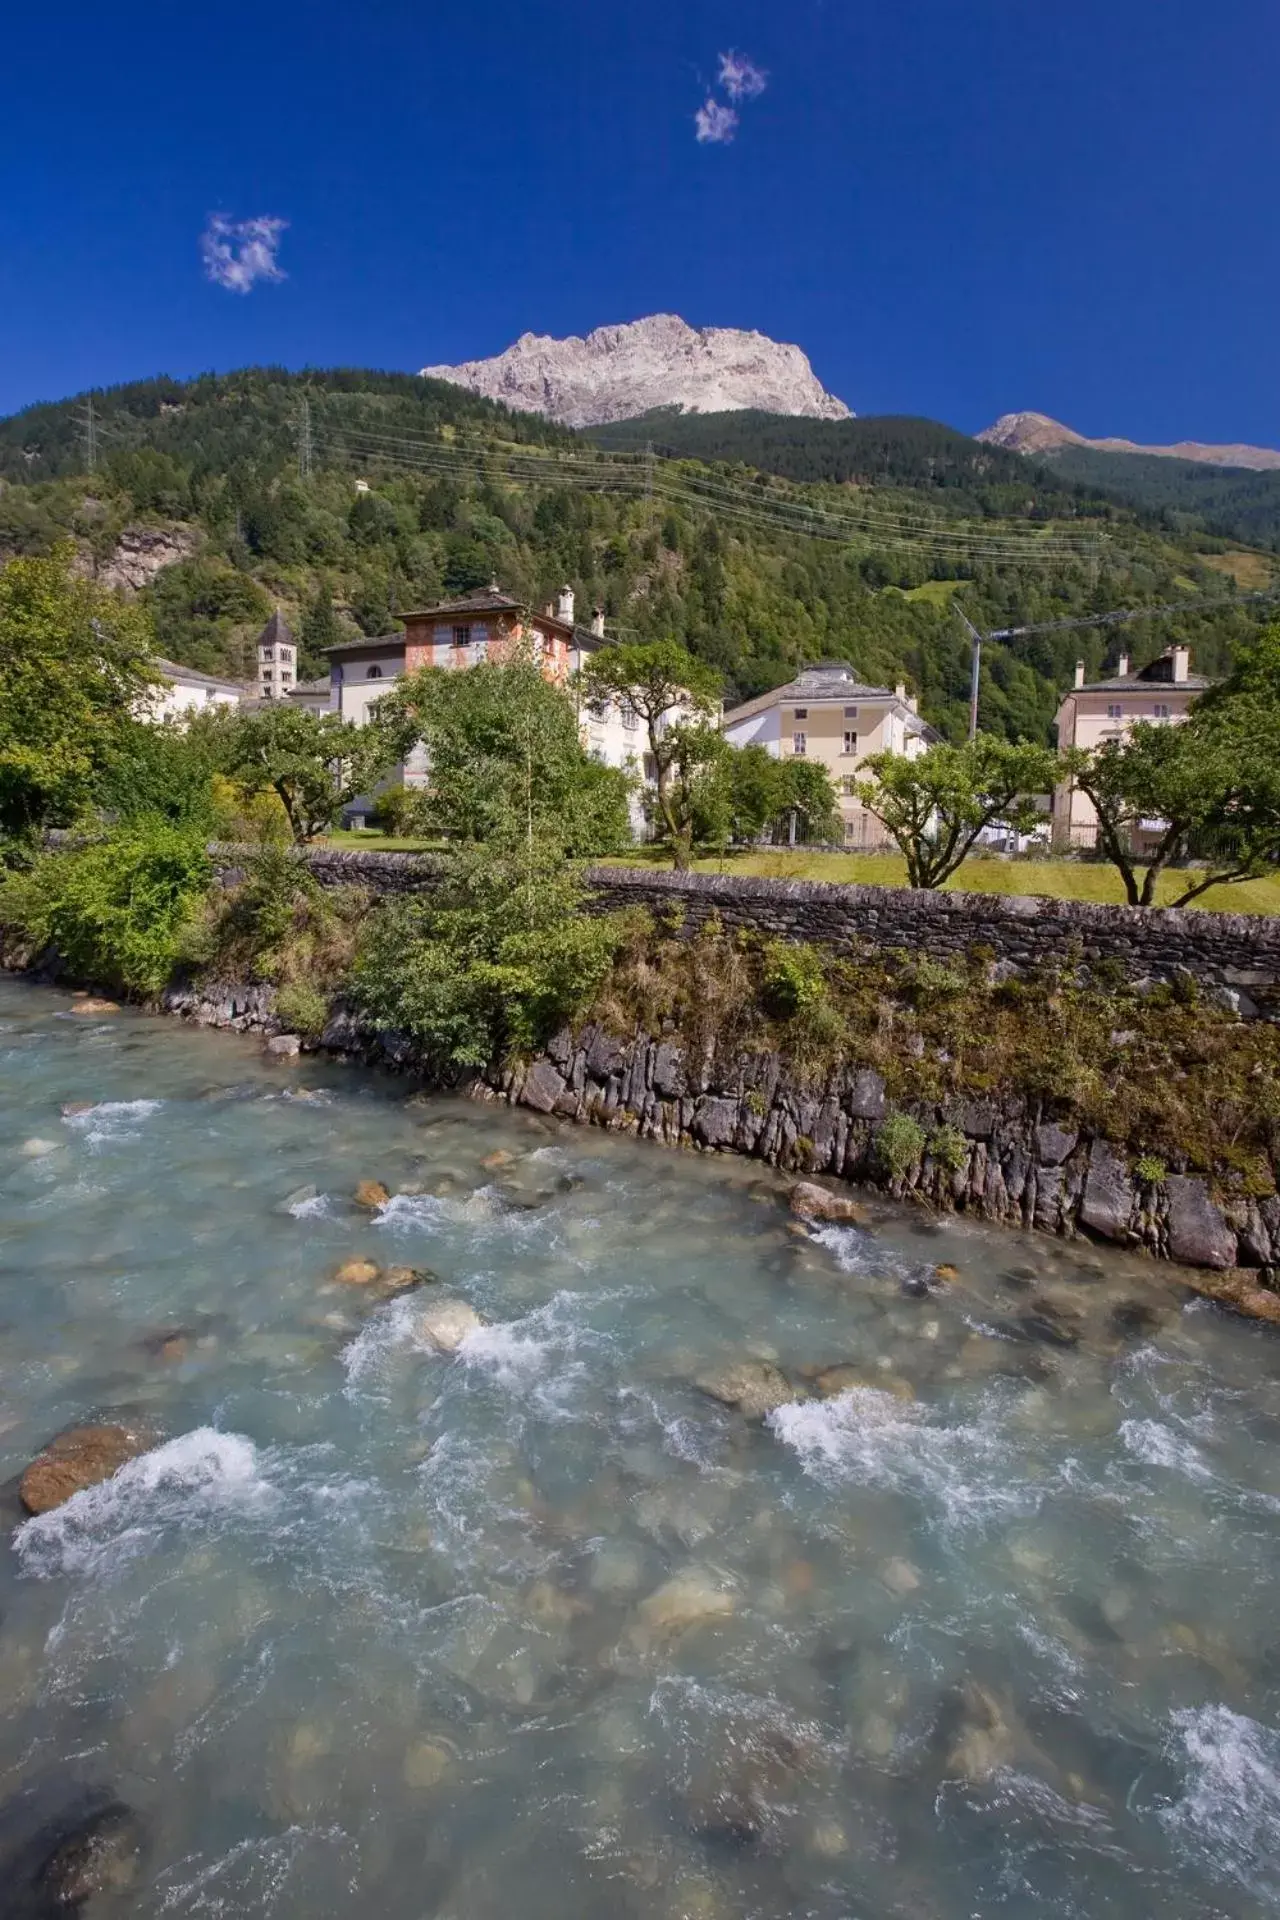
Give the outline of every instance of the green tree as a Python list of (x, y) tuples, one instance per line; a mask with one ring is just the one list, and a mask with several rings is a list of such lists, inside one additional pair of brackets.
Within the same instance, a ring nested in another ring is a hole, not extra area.
[(677, 806), (673, 778), (680, 757), (688, 758), (688, 745), (677, 736), (677, 715), (683, 725), (709, 719), (716, 710), (720, 688), (719, 675), (672, 639), (663, 639), (650, 642), (606, 647), (592, 655), (582, 674), (587, 697), (598, 700), (614, 699), (631, 707), (644, 723), (654, 775), (656, 805), (677, 870), (689, 865), (693, 823), (687, 811), (682, 815)]
[(9, 837), (27, 837), (45, 826), (69, 824), (93, 802), (104, 770), (134, 726), (133, 713), (157, 678), (150, 660), (151, 634), (146, 614), (70, 573), (71, 549), (61, 546), (47, 557), (13, 559), (0, 572), (0, 833)]
[(838, 837), (841, 826), (836, 793), (827, 769), (822, 764), (802, 758), (793, 757), (775, 762), (778, 770), (775, 798), (770, 824), (777, 825), (792, 815), (804, 823), (806, 839), (829, 840)]
[(1074, 752), (1067, 759), (1073, 778), (1096, 808), (1099, 848), (1120, 873), (1129, 905), (1154, 906), (1160, 877), (1168, 867), (1196, 858), (1200, 863), (1175, 898), (1162, 904), (1184, 906), (1214, 886), (1251, 879), (1272, 870), (1280, 858), (1280, 700), (1273, 705), (1263, 690), (1220, 702), (1178, 726), (1159, 727), (1139, 722), (1124, 739), (1108, 741), (1092, 753)]
[(209, 715), (207, 723), (222, 772), (251, 792), (274, 792), (284, 807), (295, 843), (306, 843), (329, 828), (349, 801), (366, 792), (388, 768), (392, 759), (385, 736), (374, 726), (358, 727), (332, 714), (317, 715), (282, 701), (224, 716)]
[(583, 750), (575, 704), (565, 692), (548, 681), (526, 649), (510, 658), (462, 671), (428, 667), (399, 681), (378, 703), (376, 723), (391, 758), (405, 759), (415, 747), (424, 747), (431, 772), (420, 811), (427, 829), (471, 840), (488, 841), (518, 816), (527, 839), (552, 837), (572, 856), (616, 851), (630, 841), (627, 775), (592, 762)]
[(345, 633), (336, 611), (328, 582), (322, 580), (304, 610), (299, 627), (300, 665), (303, 678), (327, 673), (329, 665), (326, 650), (341, 643)]
[(858, 780), (855, 792), (865, 808), (881, 821), (906, 859), (910, 886), (937, 889), (963, 863), (983, 829), (999, 821), (1020, 832), (1028, 831), (1043, 819), (1033, 796), (1053, 790), (1060, 763), (1049, 750), (1024, 743), (1017, 745), (982, 734), (960, 746), (937, 744), (915, 758), (889, 752), (874, 754), (864, 764), (870, 777)]

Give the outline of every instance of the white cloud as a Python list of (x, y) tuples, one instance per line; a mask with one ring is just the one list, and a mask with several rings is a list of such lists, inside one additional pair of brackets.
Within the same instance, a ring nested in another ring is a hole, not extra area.
[(750, 100), (759, 97), (767, 87), (768, 75), (746, 56), (731, 51), (720, 54), (719, 84), (732, 101)]
[(288, 224), (283, 218), (266, 215), (235, 221), (223, 214), (212, 214), (201, 238), (200, 249), (206, 277), (217, 286), (245, 295), (260, 281), (279, 281), (287, 277), (276, 261), (281, 238)]
[(695, 114), (696, 139), (701, 143), (726, 143), (731, 142), (738, 127), (739, 117), (734, 109), (709, 96)]

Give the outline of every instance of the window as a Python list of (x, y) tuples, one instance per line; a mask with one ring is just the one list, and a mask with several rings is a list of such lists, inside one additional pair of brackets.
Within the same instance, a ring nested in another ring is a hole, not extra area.
[(372, 664), (367, 668), (366, 675), (367, 679), (379, 679), (383, 677), (383, 670), (378, 664)]
[(845, 706), (844, 711), (844, 719), (856, 719), (858, 716), (858, 708), (855, 704), (854, 706)]
[(628, 730), (635, 730), (638, 725), (638, 717), (634, 706), (628, 701), (624, 701), (619, 704), (619, 709), (622, 726)]
[(467, 624), (453, 627), (452, 634), (453, 646), (460, 648), (466, 647), (470, 644), (471, 636), (471, 628)]
[(1154, 716), (1157, 720), (1168, 720), (1171, 716), (1171, 709), (1168, 703), (1156, 703), (1153, 710)]
[(808, 711), (807, 707), (795, 707), (793, 716), (796, 721), (808, 718)]
[(793, 755), (800, 757), (805, 757), (807, 748), (807, 734), (803, 731), (794, 731), (792, 738), (792, 745)]
[(843, 736), (843, 752), (845, 756), (856, 756), (858, 749), (858, 732), (845, 729)]
[(1108, 703), (1107, 713), (1107, 717), (1113, 719), (1121, 718), (1123, 714), (1123, 707), (1121, 703)]

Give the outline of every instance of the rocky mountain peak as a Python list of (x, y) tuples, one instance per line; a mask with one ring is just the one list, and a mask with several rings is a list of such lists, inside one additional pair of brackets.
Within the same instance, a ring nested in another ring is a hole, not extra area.
[(539, 412), (566, 426), (579, 427), (634, 417), (655, 408), (674, 407), (695, 413), (754, 409), (777, 414), (836, 420), (851, 417), (850, 408), (822, 387), (800, 347), (774, 341), (761, 333), (728, 328), (694, 328), (674, 314), (658, 314), (627, 323), (599, 327), (585, 337), (558, 339), (526, 332), (500, 355), (455, 366), (422, 367), (422, 376), (444, 380), (521, 411)]
[(1101, 452), (1130, 453), (1187, 460), (1206, 464), (1257, 470), (1280, 470), (1280, 451), (1237, 443), (1211, 444), (1187, 441), (1165, 445), (1147, 445), (1116, 437), (1089, 439), (1042, 413), (1025, 411), (1006, 414), (975, 437), (982, 442), (1026, 454), (1047, 454), (1068, 446), (1078, 446)]

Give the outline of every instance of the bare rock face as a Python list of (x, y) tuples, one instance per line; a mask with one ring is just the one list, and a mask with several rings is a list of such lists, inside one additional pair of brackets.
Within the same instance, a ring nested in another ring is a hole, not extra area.
[[(196, 530), (182, 525), (126, 527), (121, 531), (114, 550), (96, 569), (97, 582), (104, 587), (135, 593), (148, 586), (165, 567), (190, 557), (199, 545)], [(82, 550), (76, 571), (86, 574), (94, 571), (91, 558)]]
[(80, 1491), (112, 1477), (126, 1463), (151, 1447), (154, 1438), (137, 1428), (114, 1425), (97, 1425), (69, 1429), (55, 1437), (28, 1466), (20, 1481), (20, 1497), (29, 1514), (40, 1514), (59, 1506)]
[(454, 366), (424, 366), (422, 376), (450, 382), (520, 411), (539, 412), (565, 425), (579, 427), (634, 417), (660, 406), (701, 413), (753, 409), (777, 414), (835, 420), (851, 417), (850, 408), (823, 388), (799, 346), (778, 343), (757, 332), (726, 328), (693, 328), (676, 315), (655, 315), (629, 323), (598, 328), (586, 337), (553, 338), (526, 333), (499, 356)]
[(1044, 414), (1025, 411), (1006, 414), (975, 437), (984, 443), (1027, 454), (1050, 453), (1067, 446), (1080, 446), (1099, 452), (1134, 453), (1193, 461), (1208, 464), (1257, 470), (1280, 470), (1280, 451), (1237, 443), (1216, 445), (1188, 441), (1163, 445), (1146, 445), (1116, 437), (1089, 439)]

